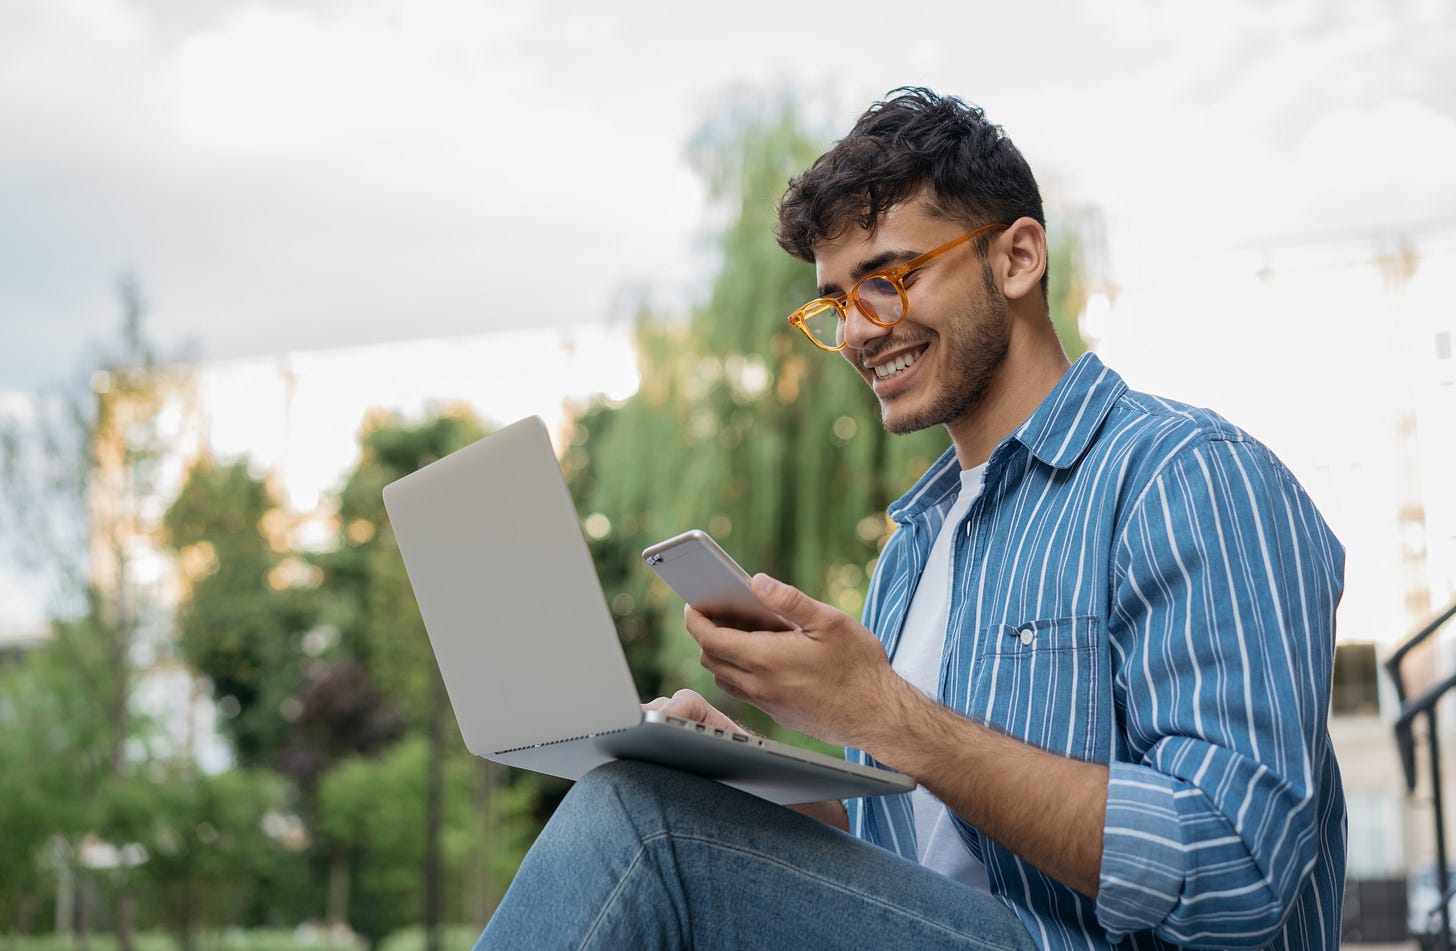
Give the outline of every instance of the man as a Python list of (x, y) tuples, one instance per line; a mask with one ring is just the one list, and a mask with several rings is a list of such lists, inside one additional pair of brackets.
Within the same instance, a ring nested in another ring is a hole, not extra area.
[[(821, 297), (789, 317), (818, 348), (839, 352), (873, 389), (890, 432), (945, 425), (953, 446), (889, 512), (899, 526), (879, 558), (862, 623), (764, 574), (752, 582), (759, 600), (798, 627), (779, 633), (723, 629), (689, 608), (686, 623), (718, 685), (789, 727), (847, 748), (850, 758), (899, 768), (921, 784), (916, 793), (784, 810), (703, 780), (640, 764), (613, 763), (578, 782), (527, 858), (480, 946), (679, 947), (1336, 948), (1344, 866), (1344, 801), (1326, 724), (1343, 551), (1301, 488), (1267, 449), (1214, 414), (1131, 391), (1091, 354), (1070, 366), (1047, 316), (1045, 225), (1036, 181), (1014, 145), (974, 107), (912, 88), (871, 107), (847, 137), (792, 183), (780, 206), (780, 244), (816, 266)], [(701, 721), (727, 719), (687, 691), (647, 705)]]

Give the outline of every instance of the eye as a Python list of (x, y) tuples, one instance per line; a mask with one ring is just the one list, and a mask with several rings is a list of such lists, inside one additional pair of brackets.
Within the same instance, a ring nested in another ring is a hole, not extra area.
[(898, 292), (894, 283), (888, 277), (877, 275), (866, 278), (859, 286), (859, 294), (860, 298), (881, 299), (889, 299), (897, 296)]

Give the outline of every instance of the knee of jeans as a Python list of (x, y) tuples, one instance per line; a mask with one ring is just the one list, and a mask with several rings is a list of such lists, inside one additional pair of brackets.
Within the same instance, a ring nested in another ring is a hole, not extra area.
[(614, 760), (593, 769), (577, 781), (572, 791), (573, 795), (596, 796), (607, 794), (618, 801), (633, 802), (645, 797), (655, 801), (660, 798), (663, 790), (677, 784), (684, 778), (684, 774), (674, 769), (644, 762), (625, 760)]
[(597, 767), (578, 780), (568, 799), (574, 797), (600, 804), (607, 802), (618, 804), (630, 815), (638, 817), (653, 813), (665, 814), (723, 791), (725, 787), (713, 781), (672, 768), (640, 761), (616, 760)]
[(615, 815), (642, 836), (663, 827), (664, 811), (678, 798), (672, 791), (685, 775), (679, 771), (643, 762), (618, 760), (596, 767), (576, 782), (557, 811), (557, 821), (571, 822), (580, 821), (593, 825), (610, 822)]

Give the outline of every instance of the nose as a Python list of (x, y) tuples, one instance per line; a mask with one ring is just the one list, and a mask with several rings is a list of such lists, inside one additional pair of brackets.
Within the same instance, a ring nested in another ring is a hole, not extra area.
[(846, 344), (846, 350), (864, 350), (872, 343), (890, 333), (889, 329), (881, 326), (867, 319), (861, 311), (857, 301), (848, 307), (840, 331)]

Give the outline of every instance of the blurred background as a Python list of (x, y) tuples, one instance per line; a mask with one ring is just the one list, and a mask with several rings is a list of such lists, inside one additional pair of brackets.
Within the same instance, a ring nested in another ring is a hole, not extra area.
[(470, 758), (445, 698), (378, 497), (382, 484), (527, 413), (548, 419), (642, 696), (705, 684), (676, 600), (639, 565), (643, 546), (694, 525), (710, 530), (737, 559), (855, 612), (888, 525), (882, 511), (947, 443), (942, 432), (887, 439), (861, 381), (789, 330), (782, 317), (813, 293), (813, 272), (774, 245), (774, 204), (786, 183), (892, 87), (920, 84), (976, 102), (1019, 144), (1044, 186), (1053, 254), (1053, 312), (1070, 353), (1093, 349), (1137, 388), (1215, 408), (1271, 445), (1304, 483), (1348, 549), (1331, 726), (1348, 785), (1350, 852), (1344, 942), (1409, 943), (1438, 905), (1431, 732), (1453, 727), (1445, 704), (1407, 729), (1410, 774), (1397, 753), (1403, 700), (1433, 698), (1456, 665), (1449, 615), (1456, 596), (1456, 173), (1456, 8), (1439, 0), (1049, 2), (1030, 7), (922, 0), (862, 9), (824, 2), (691, 5), (631, 0), (323, 0), (4, 0), (0, 8), (0, 944), (19, 949), (458, 947), (472, 941), (566, 784)]

